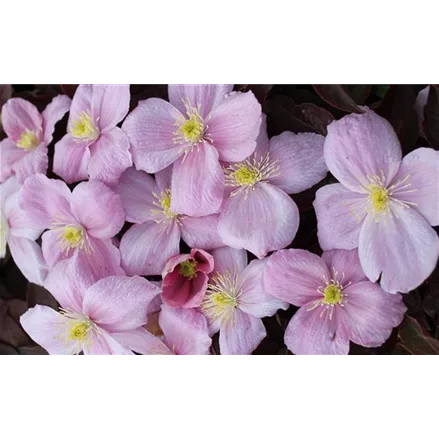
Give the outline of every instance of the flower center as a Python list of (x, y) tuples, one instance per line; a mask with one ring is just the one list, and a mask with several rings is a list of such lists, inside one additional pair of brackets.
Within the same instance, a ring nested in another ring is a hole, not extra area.
[(34, 132), (30, 130), (26, 130), (25, 132), (21, 134), (19, 142), (17, 143), (17, 147), (21, 148), (28, 151), (33, 150), (39, 145), (39, 141), (37, 136)]
[(267, 153), (258, 160), (255, 156), (251, 159), (231, 165), (224, 169), (226, 186), (239, 187), (230, 194), (234, 196), (244, 191), (247, 197), (248, 193), (257, 183), (279, 175), (279, 166), (277, 165), (277, 161), (270, 163), (269, 153)]
[(197, 116), (191, 115), (189, 120), (186, 121), (179, 129), (182, 133), (186, 141), (191, 143), (195, 143), (199, 142), (202, 138), (204, 131), (204, 126), (203, 122), (199, 120)]
[(79, 114), (79, 119), (74, 120), (70, 128), (70, 132), (73, 137), (77, 139), (84, 140), (94, 140), (98, 138), (100, 133), (93, 119), (89, 113), (84, 111)]
[(70, 326), (68, 334), (68, 339), (71, 340), (78, 340), (82, 342), (84, 341), (92, 325), (89, 321), (77, 321), (79, 322), (75, 322)]
[(193, 279), (193, 278), (197, 277), (196, 268), (198, 264), (198, 262), (194, 260), (186, 260), (179, 264), (179, 271), (181, 275), (189, 279)]
[[(175, 121), (175, 125), (178, 127), (174, 134), (174, 143), (178, 144), (187, 143), (191, 144), (191, 148), (186, 153), (186, 154), (192, 150), (192, 146), (201, 142), (205, 138), (205, 134), (208, 127), (200, 114), (201, 106), (193, 107), (189, 99), (187, 98), (183, 101), (185, 105), (187, 117), (181, 116)], [(211, 141), (207, 137), (206, 140)]]
[(325, 304), (332, 305), (338, 304), (342, 302), (342, 298), (341, 289), (337, 284), (331, 284), (327, 285), (323, 292), (325, 298), (321, 301)]
[(69, 243), (70, 246), (74, 248), (78, 246), (81, 242), (83, 238), (84, 233), (82, 227), (78, 226), (66, 226), (64, 227), (63, 236), (65, 241)]
[(58, 244), (62, 251), (64, 251), (67, 253), (72, 249), (78, 248), (87, 252), (92, 251), (87, 238), (87, 235), (84, 229), (81, 225), (65, 225), (60, 227), (59, 226)]
[(376, 213), (380, 213), (384, 212), (387, 208), (388, 203), (389, 199), (389, 195), (387, 189), (382, 186), (372, 183), (367, 188), (370, 193), (369, 198), (372, 206)]
[(153, 192), (153, 196), (159, 201), (154, 201), (153, 204), (159, 208), (157, 209), (152, 209), (152, 214), (160, 217), (155, 221), (158, 223), (167, 222), (171, 220), (178, 219), (178, 214), (174, 214), (170, 208), (171, 204), (171, 189), (167, 189), (159, 195)]

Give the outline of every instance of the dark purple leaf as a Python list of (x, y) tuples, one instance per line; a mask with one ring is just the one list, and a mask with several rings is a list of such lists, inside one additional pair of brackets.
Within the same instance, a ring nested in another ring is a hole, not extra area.
[(359, 105), (363, 105), (370, 94), (372, 89), (373, 85), (366, 85), (362, 84), (364, 85), (343, 85), (344, 88), (349, 95), (354, 101), (355, 103)]
[(439, 355), (439, 341), (431, 337), (420, 325), (415, 319), (409, 316), (406, 316), (402, 324), (399, 328), (399, 334), (401, 341), (401, 345), (409, 352), (416, 355)]
[(439, 85), (431, 85), (429, 93), (427, 103), (424, 110), (424, 123), (423, 127), (425, 136), (432, 147), (439, 149)]
[(310, 127), (316, 132), (322, 135), (327, 136), (327, 127), (331, 122), (335, 120), (334, 116), (328, 111), (311, 103), (305, 103), (300, 105), (296, 105), (293, 110), (295, 117)]
[(26, 292), (28, 307), (31, 308), (38, 304), (39, 305), (44, 305), (52, 308), (56, 310), (58, 309), (58, 304), (54, 297), (47, 290), (42, 287), (35, 284), (29, 283)]
[(363, 112), (347, 92), (342, 85), (313, 85), (315, 91), (319, 94), (321, 98), (334, 107), (340, 110), (351, 113), (361, 113)]

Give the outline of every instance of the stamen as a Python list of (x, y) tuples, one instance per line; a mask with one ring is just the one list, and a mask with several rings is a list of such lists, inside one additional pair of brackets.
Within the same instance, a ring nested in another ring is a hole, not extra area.
[(70, 132), (72, 136), (76, 139), (81, 140), (96, 140), (99, 136), (100, 132), (93, 119), (89, 113), (84, 111), (79, 114), (79, 119), (73, 121), (70, 128)]
[(30, 130), (26, 130), (25, 132), (21, 134), (20, 139), (17, 143), (17, 147), (25, 150), (29, 151), (33, 150), (38, 147), (39, 143), (38, 136), (34, 132)]
[(163, 224), (167, 225), (175, 220), (180, 225), (179, 215), (173, 213), (170, 207), (172, 198), (171, 197), (171, 189), (167, 189), (159, 195), (153, 191), (153, 195), (156, 200), (152, 203), (159, 208), (150, 210), (154, 216), (156, 216), (155, 222), (159, 224)]
[(188, 260), (181, 262), (179, 265), (179, 271), (182, 276), (187, 278), (189, 279), (193, 279), (197, 277), (196, 268), (198, 264), (199, 263), (195, 260)]
[(81, 225), (77, 225), (67, 224), (57, 228), (54, 230), (58, 230), (58, 235), (57, 237), (58, 245), (62, 251), (68, 254), (70, 250), (78, 248), (78, 249), (83, 250), (87, 253), (90, 254), (93, 250), (87, 234), (83, 227)]
[(174, 134), (173, 140), (175, 144), (190, 143), (191, 147), (188, 151), (192, 151), (192, 146), (200, 143), (204, 140), (211, 140), (209, 139), (205, 139), (205, 134), (208, 127), (200, 114), (201, 106), (193, 107), (188, 97), (182, 101), (185, 105), (187, 118), (182, 116), (177, 119), (174, 124), (178, 127)]

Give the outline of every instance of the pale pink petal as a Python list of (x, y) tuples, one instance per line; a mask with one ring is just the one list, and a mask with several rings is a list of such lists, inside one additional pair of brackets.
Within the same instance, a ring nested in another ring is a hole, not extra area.
[(47, 173), (48, 165), (47, 146), (42, 144), (34, 150), (29, 152), (19, 160), (13, 164), (13, 169), (19, 183), (23, 183), (28, 177), (38, 173), (45, 174)]
[(268, 259), (262, 260), (252, 260), (240, 275), (238, 279), (238, 283), (236, 288), (239, 293), (239, 308), (246, 313), (261, 318), (274, 315), (278, 309), (287, 309), (289, 304), (270, 295), (264, 286), (263, 279), (265, 267)]
[(181, 146), (177, 146), (169, 150), (157, 151), (153, 150), (137, 154), (136, 150), (131, 146), (131, 151), (133, 159), (136, 169), (142, 170), (149, 173), (156, 173), (159, 171), (169, 167), (181, 156), (183, 152)]
[(71, 203), (72, 212), (79, 223), (86, 229), (88, 234), (96, 238), (102, 239), (114, 237), (121, 229), (125, 221), (125, 215), (120, 197), (119, 195), (103, 183), (96, 181), (81, 182), (72, 192)]
[(115, 127), (127, 114), (129, 110), (130, 94), (130, 85), (93, 85), (93, 90), (91, 104), (92, 117), (97, 121), (100, 131), (105, 132)]
[(412, 207), (424, 216), (432, 226), (439, 226), (439, 151), (436, 151), (431, 148), (418, 148), (405, 156), (397, 173), (391, 184), (392, 197), (405, 202), (413, 203)]
[(88, 343), (83, 343), (83, 347), (84, 355), (133, 355), (133, 352), (120, 344), (113, 336), (105, 331), (101, 330), (99, 332), (95, 331), (92, 333), (90, 339)]
[(86, 315), (95, 323), (107, 331), (112, 332), (119, 332), (139, 328), (147, 323), (147, 313), (148, 305), (156, 295), (160, 293), (160, 289), (142, 277), (136, 276), (132, 277), (124, 276), (112, 276), (99, 280), (87, 289), (84, 296), (83, 307), (82, 311)]
[(264, 113), (262, 113), (261, 124), (258, 136), (256, 140), (256, 147), (254, 153), (254, 155), (257, 161), (261, 159), (268, 151), (269, 153), (270, 141), (268, 137), (266, 121), (267, 117)]
[(233, 89), (233, 85), (211, 84), (207, 84), (189, 85), (185, 84), (181, 85), (174, 85), (170, 84), (168, 87), (169, 102), (184, 114), (186, 114), (186, 110), (185, 103), (189, 100), (191, 107), (199, 107), (200, 114), (204, 119), (209, 114), (211, 110), (215, 108)]
[(43, 257), (40, 246), (35, 242), (29, 239), (15, 236), (9, 236), (8, 243), (11, 253), (13, 259), (16, 264), (28, 281), (38, 285), (42, 285), (48, 273), (48, 268)]
[(437, 234), (423, 217), (412, 208), (405, 208), (393, 202), (390, 206), (390, 212), (378, 222), (369, 214), (361, 228), (359, 239), (359, 255), (363, 270), (369, 279), (374, 283), (381, 276), (381, 287), (386, 291), (391, 293), (400, 292), (409, 292), (421, 284), (431, 273), (437, 264), (439, 253), (439, 240)]
[(217, 214), (200, 217), (191, 217), (185, 216), (180, 219), (181, 224), (180, 228), (183, 240), (192, 248), (199, 248), (209, 250), (221, 247), (225, 245), (218, 232), (219, 215)]
[(59, 95), (54, 98), (46, 107), (42, 114), (43, 124), (43, 138), (46, 145), (47, 145), (52, 141), (52, 137), (55, 127), (56, 123), (59, 122), (70, 108), (71, 103), (71, 99), (67, 96), (63, 95)]
[(77, 88), (75, 93), (71, 104), (68, 123), (68, 127), (69, 131), (73, 122), (79, 119), (80, 113), (85, 112), (91, 115), (91, 105), (93, 89), (93, 86), (88, 84), (80, 84)]
[(171, 351), (178, 355), (208, 355), (211, 343), (211, 339), (208, 334), (207, 322), (204, 316), (200, 313), (193, 309), (177, 309), (164, 305), (159, 315), (159, 324), (164, 334), (166, 344)]
[(28, 178), (25, 182), (20, 191), (20, 206), (32, 221), (33, 227), (39, 229), (52, 228), (55, 221), (64, 224), (76, 223), (75, 219), (71, 212), (70, 203), (71, 197), (71, 193), (67, 185), (62, 181), (48, 178), (44, 175), (38, 174)]
[(116, 247), (111, 239), (99, 239), (89, 236), (88, 240), (90, 248), (89, 251), (81, 251), (83, 257), (87, 258), (91, 269), (94, 273), (96, 277), (101, 278), (113, 275), (124, 275), (125, 271), (121, 267), (121, 255), (119, 249)]
[(266, 335), (266, 331), (261, 319), (245, 313), (238, 308), (234, 311), (232, 323), (226, 324), (221, 327), (219, 339), (220, 350), (222, 355), (249, 355), (255, 350)]
[(389, 337), (393, 328), (399, 326), (403, 319), (406, 309), (400, 294), (393, 295), (385, 293), (379, 286), (368, 281), (364, 281), (351, 285), (342, 292), (347, 295), (347, 299), (344, 308), (350, 340), (357, 344), (367, 347), (377, 347), (383, 344)]
[(68, 322), (66, 318), (51, 308), (46, 306), (36, 305), (35, 307), (28, 310), (20, 317), (20, 322), (23, 328), (26, 332), (36, 343), (44, 348), (50, 355), (65, 355), (79, 353), (77, 349), (78, 345), (74, 339), (70, 341), (62, 336), (63, 330)]
[(0, 182), (6, 181), (14, 172), (13, 165), (21, 159), (26, 156), (27, 152), (23, 149), (16, 146), (15, 142), (8, 138), (5, 138), (0, 143), (0, 152), (1, 156), (0, 165)]
[(314, 206), (317, 218), (318, 236), (320, 247), (324, 250), (328, 250), (336, 248), (353, 249), (358, 247), (359, 233), (366, 214), (367, 202), (367, 197), (363, 194), (358, 194), (347, 189), (342, 185), (338, 183), (324, 186), (317, 191), (315, 200), (313, 204)]
[(135, 224), (125, 233), (120, 242), (120, 249), (122, 260), (122, 266), (129, 275), (139, 274), (140, 275), (160, 275), (167, 261), (173, 256), (179, 253), (180, 232), (177, 224), (173, 223), (166, 227), (162, 224), (158, 224), (154, 222), (149, 222), (142, 224)]
[(253, 153), (256, 147), (256, 140), (259, 134), (261, 123), (261, 107), (251, 91), (246, 93), (236, 93), (229, 96), (218, 105), (211, 113), (211, 118), (208, 123), (207, 137), (211, 139), (218, 152), (221, 161), (230, 162), (242, 161)]
[(224, 178), (224, 174), (218, 159), (218, 154), (213, 146), (205, 142), (201, 146), (197, 146), (182, 159), (177, 160), (174, 164), (172, 178), (172, 190), (171, 209), (174, 213), (192, 216), (203, 216), (217, 213), (220, 209), (223, 198)]
[(318, 308), (311, 311), (308, 310), (307, 305), (298, 310), (291, 320), (286, 329), (284, 339), (286, 345), (291, 352), (298, 355), (346, 355), (349, 351), (349, 340), (346, 336), (343, 327), (345, 324), (343, 316), (339, 309), (335, 307), (333, 318), (329, 318), (330, 312), (322, 313)]
[(326, 264), (331, 274), (337, 273), (337, 279), (341, 282), (343, 286), (351, 283), (355, 283), (367, 280), (367, 278), (362, 269), (357, 249), (352, 250), (332, 250), (323, 252), (321, 257)]
[(128, 139), (124, 132), (120, 128), (116, 127), (111, 130), (101, 134), (97, 141), (90, 146), (90, 150), (91, 156), (89, 161), (88, 170), (91, 178), (99, 180), (109, 184), (113, 184), (117, 182), (124, 170), (133, 165), (130, 151), (130, 147)]
[(6, 200), (7, 202), (8, 198), (19, 192), (20, 186), (15, 176), (12, 176), (0, 184), (0, 208), (3, 214), (4, 212), (7, 216), (9, 214), (5, 210)]
[(86, 259), (82, 257), (80, 253), (76, 252), (71, 259), (68, 259), (58, 262), (49, 272), (44, 282), (44, 286), (54, 297), (59, 303), (62, 308), (71, 310), (78, 313), (82, 313), (82, 305), (85, 291), (99, 279), (91, 269)]
[(276, 252), (269, 258), (265, 268), (264, 279), (264, 288), (267, 293), (296, 306), (302, 306), (314, 300), (320, 299), (323, 296), (317, 291), (319, 287), (325, 286), (325, 282), (331, 279), (330, 273), (324, 261), (316, 255), (306, 250), (296, 249), (288, 249)]
[(401, 147), (395, 131), (389, 122), (364, 106), (365, 114), (350, 114), (337, 121), (332, 122), (328, 127), (328, 134), (325, 141), (324, 152), (326, 163), (331, 173), (346, 187), (356, 192), (365, 192), (364, 187), (370, 185), (369, 177), (376, 176), (384, 178), (386, 186), (391, 181), (397, 172), (401, 161)]
[(68, 183), (72, 183), (88, 179), (88, 166), (90, 159), (90, 150), (86, 142), (79, 142), (69, 134), (66, 134), (60, 141), (55, 144), (55, 149), (53, 167), (54, 173), (61, 177)]
[(328, 172), (323, 155), (323, 146), (325, 138), (320, 135), (312, 133), (305, 133), (295, 134), (291, 132), (285, 132), (280, 135), (273, 137), (270, 141), (270, 147), (269, 151), (270, 159), (270, 163), (275, 164), (279, 167), (278, 175), (273, 177), (269, 178), (269, 182), (289, 194), (293, 194), (298, 193), (310, 188), (322, 180)]
[(54, 230), (49, 230), (44, 233), (41, 238), (42, 251), (46, 262), (50, 268), (52, 267), (59, 261), (70, 258), (76, 251), (72, 248), (64, 249), (62, 245), (63, 245), (63, 229), (52, 229)]
[[(6, 199), (3, 212), (8, 220), (9, 226), (9, 231), (12, 236), (27, 238), (36, 241), (45, 229), (36, 229), (32, 227), (32, 221), (29, 217), (26, 212), (19, 207), (19, 192), (15, 192)], [(13, 177), (6, 182), (12, 179), (16, 179)], [(2, 186), (1, 190), (3, 190)]]
[(37, 138), (42, 139), (42, 118), (36, 107), (31, 103), (21, 98), (11, 98), (3, 105), (1, 114), (3, 129), (10, 139), (17, 143), (19, 142), (22, 134), (31, 131), (35, 134)]
[(157, 186), (159, 190), (159, 192), (163, 192), (168, 189), (171, 189), (172, 180), (172, 176), (173, 166), (169, 166), (155, 174), (155, 178)]
[(137, 353), (145, 355), (172, 355), (173, 353), (159, 338), (153, 335), (142, 328), (116, 333), (112, 333), (112, 337), (124, 346), (125, 346)]
[(214, 261), (214, 273), (224, 274), (228, 272), (238, 274), (242, 272), (246, 267), (248, 262), (247, 253), (244, 249), (237, 249), (225, 246), (214, 250), (211, 253), (213, 257)]
[(254, 186), (253, 190), (249, 190), (248, 194), (241, 192), (225, 201), (221, 210), (218, 230), (220, 236), (226, 245), (237, 248), (244, 248), (255, 254), (258, 258), (262, 258), (270, 251), (282, 249), (290, 244), (294, 238), (298, 229), (300, 219), (298, 209), (295, 203), (285, 192), (270, 184), (261, 182)]

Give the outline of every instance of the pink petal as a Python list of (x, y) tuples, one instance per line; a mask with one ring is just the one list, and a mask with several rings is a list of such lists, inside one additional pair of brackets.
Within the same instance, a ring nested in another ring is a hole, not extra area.
[(93, 85), (91, 105), (92, 116), (97, 122), (101, 132), (105, 132), (115, 127), (127, 114), (129, 110), (130, 94), (130, 85)]
[(70, 131), (71, 126), (73, 122), (79, 119), (80, 113), (85, 112), (90, 114), (91, 110), (91, 105), (93, 89), (93, 85), (84, 84), (80, 84), (77, 89), (75, 93), (71, 104), (69, 117), (68, 124), (68, 130)]
[(87, 143), (79, 142), (69, 134), (66, 134), (60, 141), (55, 144), (55, 148), (53, 168), (54, 173), (55, 173), (62, 178), (69, 184), (88, 179), (88, 166), (91, 154)]
[(81, 182), (72, 192), (71, 203), (72, 212), (79, 223), (86, 228), (88, 234), (96, 238), (102, 239), (114, 237), (121, 229), (125, 221), (125, 215), (120, 197), (119, 195), (104, 184), (98, 181)]
[(253, 190), (249, 190), (247, 194), (243, 192), (239, 193), (225, 201), (220, 216), (218, 231), (225, 244), (237, 248), (244, 248), (253, 253), (259, 258), (263, 258), (269, 251), (278, 250), (289, 245), (295, 237), (299, 224), (299, 214), (297, 206), (287, 194), (271, 184), (261, 182), (254, 186)]
[(10, 139), (11, 139), (16, 143), (20, 141), (21, 135), (27, 131), (32, 131), (35, 135), (41, 139), (42, 123), (42, 118), (36, 107), (32, 103), (20, 98), (11, 98), (3, 105), (1, 114), (3, 129)]
[(120, 243), (120, 250), (122, 258), (122, 266), (129, 275), (139, 274), (140, 275), (160, 275), (167, 261), (173, 256), (179, 253), (180, 232), (178, 227), (174, 222), (167, 227), (162, 224), (158, 224), (154, 222), (149, 222), (132, 226), (123, 236)]
[(154, 220), (155, 216), (151, 210), (159, 208), (153, 203), (158, 203), (158, 199), (154, 197), (154, 193), (160, 196), (160, 191), (153, 177), (142, 171), (137, 171), (133, 166), (124, 172), (121, 177), (117, 189), (121, 199), (126, 215), (126, 220), (130, 222), (140, 224), (150, 220)]
[(44, 233), (41, 238), (42, 250), (45, 260), (50, 268), (52, 267), (59, 261), (70, 258), (75, 252), (74, 248), (70, 248), (65, 251), (62, 246), (62, 229), (52, 229), (54, 230), (49, 230)]
[(344, 322), (343, 316), (336, 307), (332, 320), (329, 319), (330, 312), (321, 313), (319, 308), (308, 312), (307, 305), (298, 310), (291, 320), (286, 329), (284, 339), (289, 350), (295, 354), (300, 355), (347, 355), (349, 351), (349, 340), (345, 334), (346, 331), (342, 329)]
[(184, 114), (186, 114), (185, 102), (189, 99), (190, 104), (193, 108), (199, 106), (200, 115), (204, 118), (209, 114), (211, 110), (217, 106), (220, 102), (224, 100), (225, 96), (233, 91), (233, 85), (206, 84), (192, 85), (182, 84), (184, 85), (168, 85), (168, 92), (170, 103), (178, 109)]
[(257, 159), (258, 160), (265, 155), (269, 151), (270, 143), (267, 132), (266, 119), (267, 119), (266, 115), (262, 112), (261, 124), (258, 136), (256, 140), (256, 148), (254, 154)]
[(142, 277), (136, 276), (132, 277), (124, 276), (111, 276), (106, 278), (99, 280), (91, 286), (85, 292), (82, 311), (86, 315), (103, 329), (110, 332), (118, 332), (135, 329), (139, 328), (147, 323), (147, 313), (148, 305), (156, 295), (160, 293), (160, 289)]
[(431, 148), (419, 148), (404, 157), (398, 172), (390, 185), (395, 185), (399, 182), (401, 183), (392, 190), (392, 197), (405, 202), (413, 203), (413, 208), (423, 215), (432, 226), (439, 226), (439, 151), (436, 151)]
[(182, 237), (189, 247), (194, 248), (200, 248), (209, 250), (225, 246), (218, 232), (219, 215), (215, 214), (201, 217), (191, 217), (185, 216), (180, 219), (181, 226), (180, 227)]
[(221, 166), (218, 160), (218, 154), (214, 147), (204, 141), (201, 146), (197, 146), (182, 159), (176, 161), (173, 168), (171, 210), (177, 214), (184, 214), (198, 217), (217, 213), (220, 209), (223, 198), (224, 176)]
[(256, 140), (259, 134), (261, 123), (261, 107), (251, 91), (246, 93), (238, 93), (230, 95), (217, 106), (212, 112), (207, 132), (207, 136), (212, 139), (213, 144), (217, 150), (221, 161), (232, 162), (242, 161), (253, 153), (256, 147)]
[(323, 250), (329, 250), (335, 248), (343, 248), (349, 250), (358, 247), (360, 229), (366, 215), (367, 199), (365, 195), (356, 193), (349, 190), (340, 184), (330, 184), (319, 189), (316, 193), (316, 197), (313, 203), (317, 218), (319, 244)]
[(89, 236), (90, 252), (81, 251), (83, 257), (87, 258), (91, 269), (94, 273), (96, 277), (101, 278), (108, 276), (125, 274), (125, 271), (121, 267), (121, 255), (119, 249), (116, 247), (111, 239), (99, 239)]
[(13, 165), (27, 155), (25, 150), (17, 147), (14, 141), (8, 138), (5, 138), (0, 143), (0, 152), (1, 156), (0, 165), (0, 183), (5, 181), (14, 174)]
[(155, 179), (159, 192), (163, 192), (168, 189), (171, 189), (172, 179), (172, 174), (173, 166), (171, 165), (160, 171), (155, 174)]
[(370, 214), (361, 227), (359, 239), (359, 255), (363, 270), (369, 279), (374, 283), (381, 276), (381, 287), (386, 291), (391, 293), (400, 292), (409, 292), (421, 284), (431, 273), (436, 266), (439, 254), (439, 240), (437, 235), (425, 219), (412, 208), (405, 208), (396, 203), (392, 203), (388, 214), (377, 223)]
[(380, 177), (384, 176), (386, 185), (392, 180), (398, 170), (401, 159), (401, 146), (394, 130), (389, 122), (369, 109), (365, 107), (365, 114), (351, 114), (331, 123), (328, 127), (328, 134), (325, 141), (324, 152), (326, 163), (331, 173), (346, 187), (356, 192), (365, 192), (364, 187), (371, 183), (368, 177), (375, 176)]
[(125, 346), (137, 353), (145, 355), (172, 355), (173, 353), (159, 338), (151, 334), (142, 328), (116, 333), (112, 333), (112, 337), (124, 346)]
[(289, 194), (298, 193), (310, 188), (316, 184), (324, 178), (328, 172), (323, 155), (323, 146), (325, 138), (320, 135), (312, 133), (305, 133), (295, 134), (291, 132), (285, 132), (280, 135), (273, 137), (270, 141), (270, 163), (275, 163), (279, 168), (279, 175), (269, 179), (270, 183), (278, 187)]
[(71, 310), (78, 313), (82, 313), (82, 305), (85, 291), (99, 279), (91, 269), (86, 259), (82, 257), (80, 253), (76, 252), (72, 258), (61, 261), (50, 270), (44, 282), (44, 286), (54, 297), (60, 304), (62, 308)]
[(49, 103), (45, 109), (42, 114), (43, 124), (43, 138), (46, 145), (50, 144), (52, 140), (52, 136), (55, 128), (56, 123), (59, 122), (70, 108), (71, 103), (71, 99), (67, 96), (63, 95), (58, 95)]
[(351, 283), (355, 283), (367, 280), (367, 277), (364, 273), (361, 266), (357, 249), (353, 250), (338, 250), (324, 251), (321, 257), (326, 264), (331, 274), (333, 274), (334, 270), (338, 273), (337, 278), (339, 281), (343, 277), (342, 286)]
[(44, 230), (45, 229), (35, 229), (29, 226), (32, 226), (31, 220), (26, 213), (19, 206), (19, 193), (15, 192), (6, 199), (3, 212), (7, 219), (9, 224), (9, 231), (11, 236), (26, 238), (34, 241), (38, 239)]
[(83, 343), (83, 347), (84, 355), (133, 355), (133, 352), (123, 346), (110, 334), (105, 331), (101, 330), (99, 333), (93, 332), (89, 343)]
[[(162, 299), (164, 303), (172, 307), (182, 307), (191, 308), (191, 306), (186, 306), (187, 302), (191, 299), (192, 296), (200, 296), (201, 298), (196, 306), (196, 307), (200, 306), (202, 299), (203, 301), (204, 294), (196, 294), (201, 292), (193, 290), (194, 282), (180, 275), (178, 269), (171, 273), (167, 274), (162, 283)], [(203, 274), (203, 280), (205, 284), (204, 293), (206, 292), (208, 277)]]
[(134, 163), (137, 169), (145, 171), (151, 173), (156, 173), (162, 170), (171, 166), (182, 154), (182, 148), (179, 146), (174, 147), (174, 148), (162, 151), (153, 151), (143, 152), (136, 155), (136, 150), (131, 147), (131, 151)]
[(21, 159), (14, 163), (13, 168), (15, 174), (19, 183), (23, 183), (28, 177), (38, 173), (43, 174), (47, 174), (48, 164), (47, 147), (43, 143), (39, 147), (23, 156)]
[(344, 307), (350, 338), (354, 343), (367, 347), (376, 347), (382, 345), (390, 336), (393, 328), (399, 326), (403, 319), (406, 309), (400, 294), (393, 295), (385, 293), (379, 286), (368, 281), (364, 281), (351, 285), (343, 291), (347, 296), (347, 300)]
[(302, 306), (314, 300), (320, 299), (323, 296), (317, 291), (319, 287), (324, 286), (326, 281), (330, 280), (331, 276), (325, 262), (318, 256), (305, 250), (297, 249), (288, 249), (276, 252), (269, 258), (265, 269), (264, 278), (264, 288), (267, 293), (296, 306)]
[(100, 136), (94, 144), (90, 146), (90, 150), (91, 156), (89, 161), (88, 170), (90, 178), (100, 180), (109, 184), (113, 184), (117, 182), (122, 174), (128, 167), (132, 166), (132, 159), (129, 150), (130, 147), (128, 139), (124, 132), (120, 128), (116, 127), (100, 135)]
[(20, 188), (20, 185), (19, 185), (15, 176), (9, 178), (0, 184), (0, 206), (2, 213), (3, 213), (7, 215), (9, 214), (4, 210), (7, 199), (18, 192)]
[(71, 194), (69, 189), (63, 181), (48, 178), (44, 175), (38, 174), (28, 178), (20, 190), (20, 206), (26, 213), (31, 221), (34, 228), (39, 229), (52, 228), (55, 221), (64, 224), (76, 223), (75, 219), (71, 212), (70, 206)]
[(263, 280), (264, 270), (266, 265), (267, 259), (262, 260), (252, 260), (240, 275), (238, 280), (237, 291), (240, 291), (239, 308), (246, 313), (261, 318), (274, 315), (280, 309), (287, 309), (289, 305), (286, 303), (268, 294), (268, 290), (264, 288)]
[(38, 285), (42, 285), (47, 275), (48, 269), (42, 254), (40, 246), (32, 240), (25, 238), (13, 236), (9, 236), (8, 243), (11, 253), (13, 259), (16, 264), (28, 281)]
[(229, 247), (222, 247), (211, 251), (214, 261), (214, 273), (224, 274), (228, 272), (238, 274), (242, 272), (246, 267), (248, 263), (247, 252), (243, 249), (237, 249)]
[(207, 322), (204, 316), (193, 309), (176, 309), (163, 305), (162, 310), (159, 315), (159, 324), (164, 334), (166, 344), (176, 355), (208, 355), (211, 343), (211, 339), (208, 334)]
[(69, 341), (62, 337), (63, 326), (67, 323), (67, 319), (53, 309), (46, 306), (36, 305), (35, 307), (28, 310), (20, 317), (20, 322), (23, 328), (26, 332), (36, 343), (44, 348), (50, 355), (66, 355), (74, 353), (78, 353), (76, 341)]
[(249, 355), (255, 350), (266, 335), (266, 331), (261, 319), (245, 313), (238, 308), (234, 311), (233, 319), (233, 323), (225, 325), (221, 327), (219, 339), (220, 349), (222, 355)]

